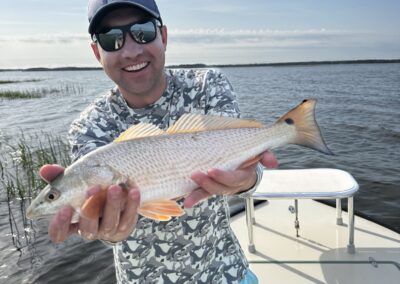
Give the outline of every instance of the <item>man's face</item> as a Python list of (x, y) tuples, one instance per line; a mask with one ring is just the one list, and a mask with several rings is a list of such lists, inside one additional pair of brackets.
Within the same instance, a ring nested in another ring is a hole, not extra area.
[[(106, 73), (118, 86), (121, 92), (130, 105), (136, 107), (141, 107), (154, 101), (150, 98), (158, 99), (162, 94), (166, 86), (164, 73), (165, 57), (165, 53), (167, 42), (167, 34), (166, 27), (162, 27), (162, 34), (157, 27), (157, 36), (155, 40), (146, 44), (140, 44), (134, 41), (130, 35), (126, 34), (125, 39), (125, 43), (120, 50), (109, 52), (103, 50), (99, 44), (92, 43), (92, 47), (96, 57), (103, 67)], [(144, 12), (138, 9), (125, 7), (114, 10), (107, 14), (100, 23), (100, 27), (112, 27), (121, 26), (140, 21), (148, 17)]]

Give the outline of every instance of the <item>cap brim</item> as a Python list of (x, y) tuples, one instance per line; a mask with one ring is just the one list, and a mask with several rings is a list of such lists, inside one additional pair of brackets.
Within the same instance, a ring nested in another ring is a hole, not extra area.
[(113, 9), (124, 6), (132, 6), (136, 8), (140, 8), (141, 9), (158, 19), (160, 18), (160, 15), (149, 9), (139, 4), (127, 2), (123, 3), (117, 3), (110, 3), (104, 6), (97, 11), (95, 15), (90, 21), (88, 29), (89, 34), (94, 34), (95, 30), (95, 28), (106, 14)]

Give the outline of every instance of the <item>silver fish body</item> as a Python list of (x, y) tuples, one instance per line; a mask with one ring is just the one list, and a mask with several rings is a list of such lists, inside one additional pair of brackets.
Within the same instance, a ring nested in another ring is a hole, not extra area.
[[(120, 184), (135, 185), (139, 188), (141, 196), (141, 204), (159, 200), (170, 200), (187, 195), (198, 186), (189, 178), (194, 172), (199, 171), (207, 172), (210, 168), (216, 168), (224, 170), (234, 170), (248, 160), (269, 149), (273, 149), (291, 143), (299, 143), (329, 153), (320, 135), (318, 127), (314, 124), (312, 129), (313, 133), (309, 134), (309, 129), (303, 130), (298, 128), (304, 127), (293, 118), (284, 116), (276, 123), (268, 127), (246, 127), (208, 130), (202, 131), (185, 131), (176, 133), (134, 138), (109, 144), (98, 149), (84, 156), (68, 167), (62, 176), (58, 177), (45, 188), (32, 203), (28, 210), (28, 217), (32, 218), (37, 216), (53, 214), (66, 204), (70, 204), (78, 213), (86, 198), (86, 190), (90, 187), (97, 185), (106, 188), (113, 184)], [(307, 104), (307, 123), (314, 123), (314, 109), (315, 101), (309, 100), (301, 105)], [(314, 139), (302, 142), (303, 136), (302, 131)]]

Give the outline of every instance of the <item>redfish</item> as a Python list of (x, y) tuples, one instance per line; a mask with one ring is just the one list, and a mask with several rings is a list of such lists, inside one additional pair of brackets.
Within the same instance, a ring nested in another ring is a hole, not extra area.
[(64, 173), (48, 184), (31, 203), (27, 211), (27, 217), (31, 219), (56, 213), (59, 209), (68, 204), (74, 208), (77, 214), (90, 218), (96, 217), (96, 213), (86, 200), (86, 190), (98, 184), (103, 190), (114, 184), (121, 184), (128, 188), (135, 186), (140, 189), (141, 203), (137, 213), (149, 218), (165, 221), (174, 216), (180, 216), (185, 213), (175, 200), (187, 195), (199, 186), (189, 177), (196, 171), (206, 172), (213, 167), (223, 170), (235, 170), (248, 161), (255, 161), (262, 152), (289, 144), (296, 144), (308, 147), (327, 154), (332, 154), (325, 144), (315, 119), (315, 110), (316, 100), (306, 100), (283, 116), (275, 123), (269, 126), (263, 126), (260, 122), (226, 117), (208, 116), (193, 114), (185, 114), (173, 125), (165, 131), (151, 124), (140, 123), (131, 127), (120, 135), (114, 142), (99, 148), (84, 156), (66, 168)]

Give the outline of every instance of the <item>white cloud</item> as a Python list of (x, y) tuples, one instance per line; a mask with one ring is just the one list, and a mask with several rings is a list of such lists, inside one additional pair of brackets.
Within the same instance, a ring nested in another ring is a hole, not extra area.
[[(168, 64), (202, 63), (215, 64), (256, 63), (265, 62), (334, 60), (380, 58), (400, 58), (399, 52), (400, 48), (399, 35), (368, 33), (321, 29), (299, 30), (239, 29), (235, 30), (221, 29), (172, 29), (168, 31), (169, 38), (168, 42), (167, 55)], [(0, 35), (0, 49), (9, 51), (0, 56), (0, 68), (10, 68), (40, 66), (98, 66), (89, 48), (90, 38), (88, 34), (63, 33), (53, 34), (39, 34), (10, 36)]]
[(26, 35), (8, 36), (0, 35), (0, 43), (11, 43), (36, 44), (50, 44), (59, 43), (90, 42), (90, 37), (87, 33), (77, 34), (61, 33), (59, 34), (40, 34)]
[[(170, 45), (203, 45), (223, 47), (281, 47), (283, 48), (301, 46), (301, 47), (310, 46), (310, 47), (331, 45), (338, 46), (347, 46), (362, 45), (382, 40), (386, 41), (388, 37), (372, 33), (354, 32), (335, 30), (316, 29), (304, 30), (279, 30), (257, 29), (240, 29), (236, 30), (218, 29), (210, 29), (199, 28), (195, 29), (172, 29), (168, 31)], [(43, 34), (8, 36), (0, 36), (0, 43), (13, 42), (36, 44), (68, 43), (81, 42), (89, 42), (90, 38), (88, 34), (84, 33), (79, 34), (71, 33), (62, 33), (60, 34)]]
[(303, 47), (308, 46), (312, 47), (319, 46), (345, 45), (364, 44), (370, 40), (380, 36), (369, 33), (355, 32), (349, 32), (337, 30), (314, 29), (308, 30), (279, 30), (257, 29), (241, 29), (237, 30), (215, 29), (177, 29), (169, 31), (169, 41), (174, 44), (184, 45), (202, 44), (219, 46), (252, 47), (294, 47), (299, 46)]

